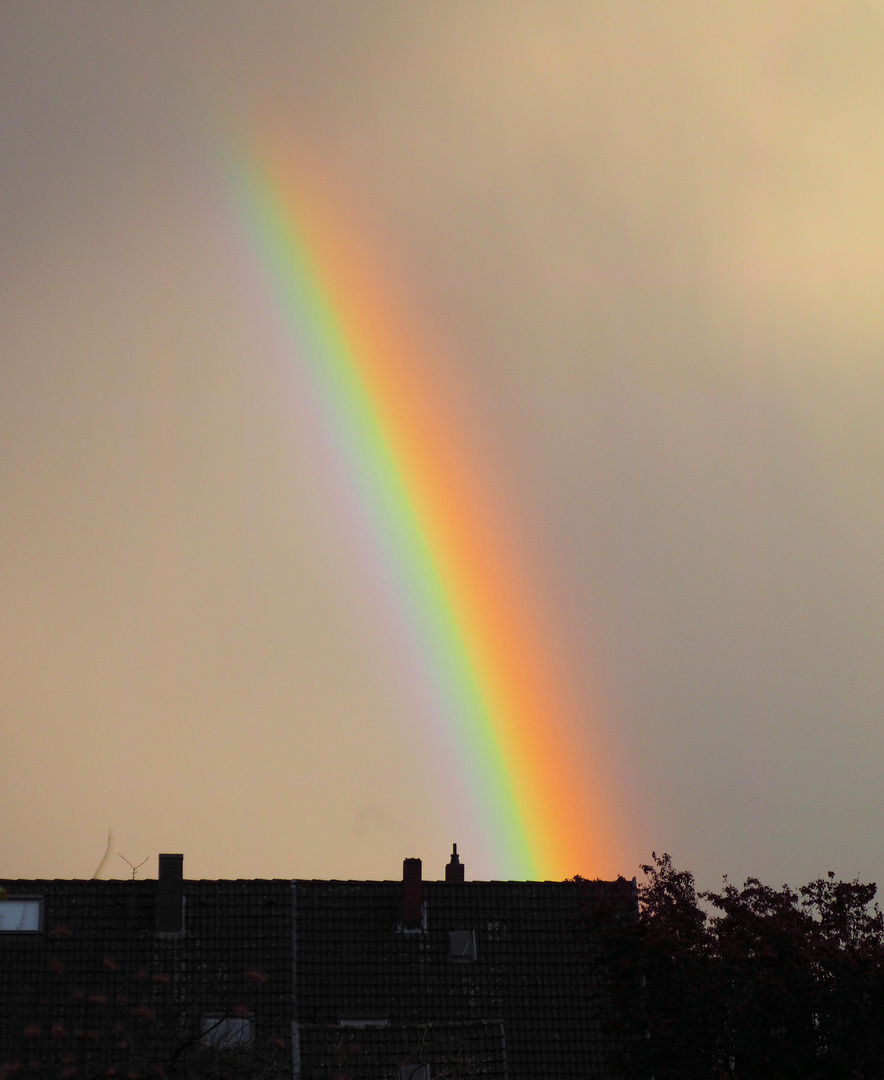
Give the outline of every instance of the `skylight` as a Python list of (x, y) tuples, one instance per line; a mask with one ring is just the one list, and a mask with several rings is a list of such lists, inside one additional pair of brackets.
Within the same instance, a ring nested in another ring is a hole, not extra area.
[(10, 897), (0, 901), (0, 932), (7, 933), (38, 933), (41, 929), (42, 898), (29, 897)]
[(202, 1036), (201, 1041), (203, 1045), (220, 1049), (233, 1049), (244, 1048), (252, 1043), (252, 1024), (250, 1018), (234, 1017), (205, 1016), (202, 1021)]

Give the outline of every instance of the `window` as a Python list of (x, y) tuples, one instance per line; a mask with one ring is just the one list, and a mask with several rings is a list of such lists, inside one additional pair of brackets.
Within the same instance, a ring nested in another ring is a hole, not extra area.
[(385, 1017), (344, 1017), (340, 1019), (340, 1026), (344, 1027), (363, 1028), (383, 1028), (387, 1026), (389, 1020)]
[(221, 1049), (239, 1049), (249, 1046), (253, 1039), (252, 1022), (250, 1018), (222, 1016), (205, 1016), (202, 1021), (201, 1030), (201, 1043), (205, 1046)]
[(42, 898), (36, 897), (13, 896), (5, 899), (0, 899), (0, 932), (9, 933), (39, 933), (42, 928)]
[(475, 931), (469, 930), (454, 930), (449, 932), (449, 959), (460, 962), (474, 962), (477, 956)]
[(407, 1063), (400, 1066), (399, 1075), (399, 1080), (430, 1080), (430, 1066), (426, 1064)]

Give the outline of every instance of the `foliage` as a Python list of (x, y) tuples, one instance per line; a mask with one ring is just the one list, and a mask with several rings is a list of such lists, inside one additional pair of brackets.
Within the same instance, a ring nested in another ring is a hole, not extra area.
[(638, 890), (638, 919), (618, 925), (603, 917), (594, 921), (593, 935), (611, 958), (603, 988), (610, 1022), (629, 1032), (629, 1055), (619, 1063), (626, 1074), (660, 1080), (879, 1080), (884, 1077), (884, 920), (875, 902), (876, 884), (836, 880), (833, 872), (796, 890), (784, 885), (776, 890), (751, 877), (740, 890), (725, 879), (721, 891), (697, 893), (692, 873), (676, 870), (669, 855), (653, 856)]

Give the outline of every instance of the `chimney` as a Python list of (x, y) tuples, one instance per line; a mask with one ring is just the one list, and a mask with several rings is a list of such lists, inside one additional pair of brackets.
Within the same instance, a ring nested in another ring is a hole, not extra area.
[(407, 929), (413, 929), (420, 928), (422, 923), (422, 864), (421, 859), (413, 858), (406, 858), (403, 863), (403, 926)]
[(183, 854), (160, 854), (158, 858), (158, 886), (156, 912), (156, 933), (180, 934), (183, 930)]
[(445, 882), (464, 882), (464, 866), (460, 862), (457, 852), (457, 847), (455, 842), (449, 863), (445, 866)]

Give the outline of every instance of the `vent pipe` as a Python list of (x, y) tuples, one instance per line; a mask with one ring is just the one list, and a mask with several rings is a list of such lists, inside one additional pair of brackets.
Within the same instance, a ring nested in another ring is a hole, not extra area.
[(445, 882), (463, 882), (465, 870), (464, 865), (460, 863), (455, 842), (449, 863), (445, 866)]

